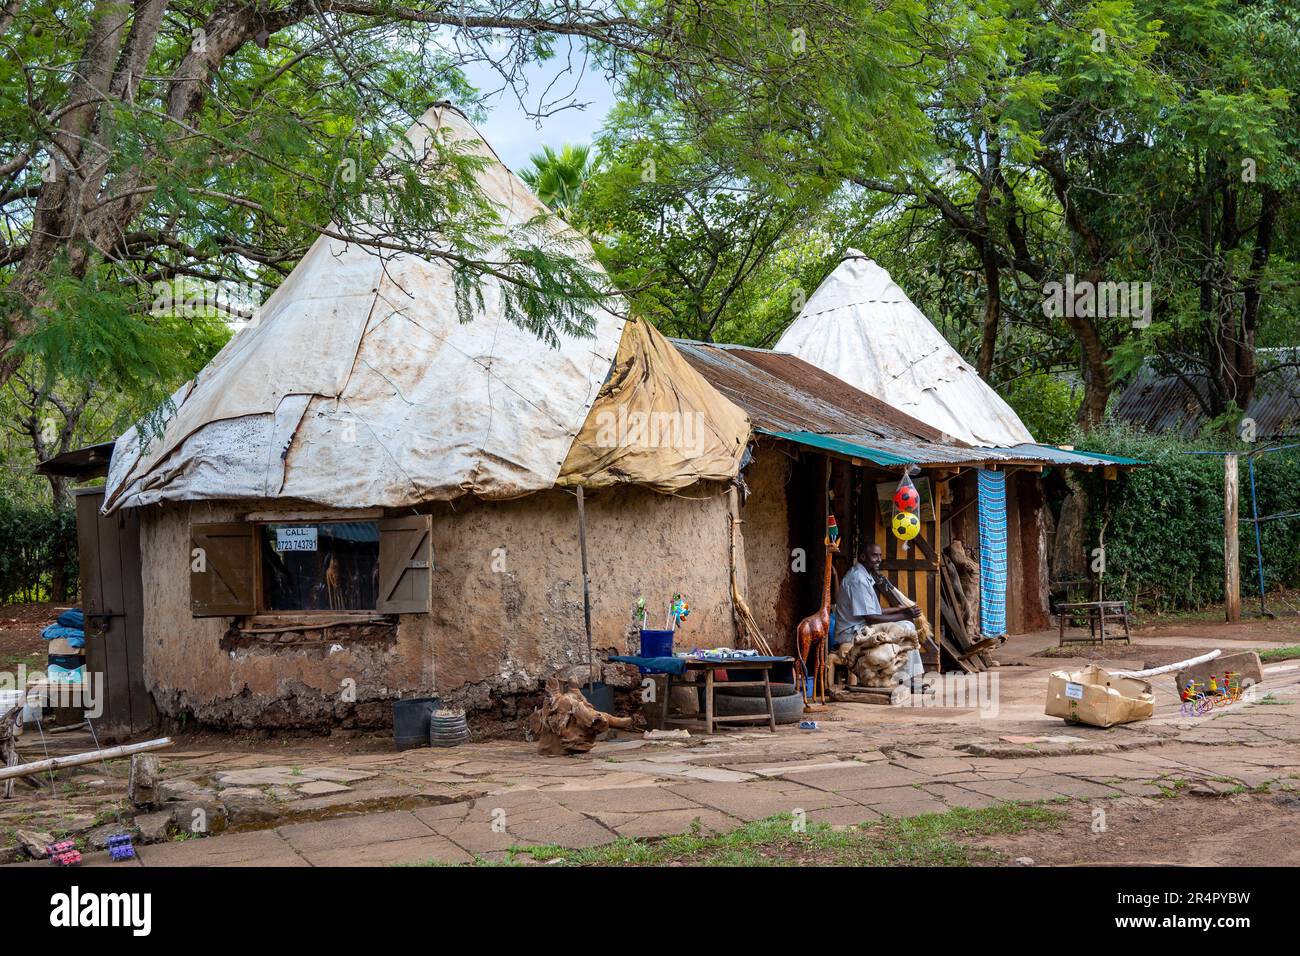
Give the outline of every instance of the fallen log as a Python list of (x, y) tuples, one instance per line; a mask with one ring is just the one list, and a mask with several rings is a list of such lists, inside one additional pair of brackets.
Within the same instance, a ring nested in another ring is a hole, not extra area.
[(165, 748), (173, 745), (173, 740), (169, 737), (134, 744), (122, 745), (100, 750), (46, 759), (25, 764), (0, 768), (0, 781), (97, 762)]

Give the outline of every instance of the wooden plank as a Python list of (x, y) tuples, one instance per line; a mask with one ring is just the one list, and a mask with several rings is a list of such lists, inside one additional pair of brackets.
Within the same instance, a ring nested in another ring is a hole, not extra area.
[(256, 569), (256, 525), (244, 522), (195, 524), (191, 526), (191, 560), (194, 548), (200, 550), (202, 560), (190, 566), (191, 613), (195, 616), (237, 616), (256, 613), (255, 573)]
[(429, 613), (431, 606), (433, 558), (431, 515), (414, 515), (399, 518), (385, 519), (378, 522), (380, 539), (377, 610), (384, 613)]
[(88, 674), (99, 675), (96, 683), (101, 686), (106, 674), (106, 643), (101, 620), (103, 601), (100, 574), (99, 520), (98, 511), (103, 501), (102, 489), (93, 492), (76, 494), (76, 503), (79, 563), (83, 611), (85, 615), (86, 667)]
[(1237, 454), (1226, 454), (1224, 460), (1225, 467), (1224, 486), (1224, 512), (1225, 614), (1227, 622), (1236, 623), (1240, 621), (1241, 612), (1238, 519), (1239, 505), (1238, 458)]
[[(99, 515), (100, 570), (105, 614), (110, 616), (103, 619), (105, 654), (105, 668), (102, 679), (101, 695), (105, 702), (104, 723), (111, 728), (129, 731), (131, 726), (130, 669), (127, 650), (126, 589), (122, 547), (124, 513), (120, 511), (110, 516)], [(138, 559), (132, 570), (139, 574)]]
[(118, 539), (123, 571), (122, 581), (123, 597), (122, 635), (125, 661), (127, 670), (125, 675), (129, 699), (129, 724), (131, 734), (140, 733), (157, 724), (156, 704), (146, 685), (144, 675), (143, 626), (144, 605), (138, 510), (128, 509), (117, 512), (121, 516)]

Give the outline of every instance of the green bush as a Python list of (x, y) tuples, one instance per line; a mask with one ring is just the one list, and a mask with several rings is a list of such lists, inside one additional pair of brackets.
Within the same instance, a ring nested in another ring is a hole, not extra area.
[[(1243, 455), (1239, 465), (1240, 515), (1239, 531), (1243, 596), (1258, 594), (1257, 564), (1252, 523), (1249, 472), (1244, 454), (1253, 446), (1146, 434), (1121, 426), (1109, 426), (1086, 436), (1076, 436), (1077, 447), (1142, 459), (1151, 463), (1106, 482), (1098, 472), (1082, 478), (1090, 497), (1088, 539), (1095, 544), (1104, 528), (1107, 594), (1160, 610), (1197, 608), (1223, 600), (1223, 513), (1224, 461), (1220, 455), (1199, 455), (1192, 452), (1236, 450)], [(1300, 448), (1256, 456), (1255, 465), (1259, 514), (1300, 511)], [(1266, 522), (1261, 527), (1266, 589), (1300, 585), (1300, 521), (1299, 517)]]
[(78, 583), (77, 548), (75, 513), (70, 510), (57, 510), (49, 506), (14, 501), (0, 496), (0, 604), (46, 600), (51, 599), (60, 579), (66, 583), (65, 599), (71, 600), (76, 595)]

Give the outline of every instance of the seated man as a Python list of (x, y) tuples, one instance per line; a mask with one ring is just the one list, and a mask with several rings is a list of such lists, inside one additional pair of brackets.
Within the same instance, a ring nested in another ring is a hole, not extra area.
[[(857, 561), (841, 581), (835, 611), (835, 632), (831, 640), (833, 649), (848, 645), (844, 652), (838, 652), (870, 687), (884, 682), (909, 683), (923, 674), (923, 666), (918, 648), (919, 640), (914, 622), (922, 612), (915, 606), (882, 607), (880, 594), (892, 601), (892, 591), (885, 587), (881, 573), (882, 549), (878, 544), (868, 543), (860, 550)], [(858, 644), (880, 647), (880, 651), (867, 657), (851, 653), (851, 647)], [(891, 647), (900, 656), (906, 653), (906, 660), (889, 661)], [(869, 678), (872, 673), (880, 676), (880, 682)], [(859, 658), (862, 666), (855, 669), (854, 664)], [(874, 631), (880, 625), (892, 625)]]

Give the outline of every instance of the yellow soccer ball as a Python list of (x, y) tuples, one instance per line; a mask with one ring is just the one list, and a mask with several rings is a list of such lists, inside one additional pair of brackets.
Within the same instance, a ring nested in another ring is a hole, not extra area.
[(916, 514), (908, 512), (897, 512), (892, 519), (892, 529), (895, 536), (900, 540), (907, 541), (916, 537), (920, 530), (920, 521)]

